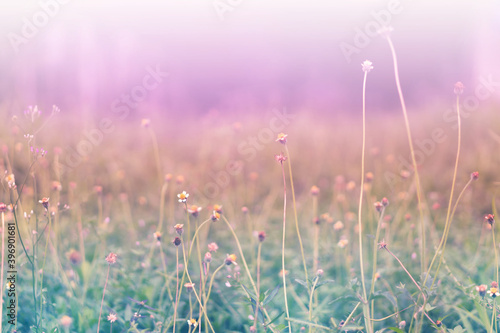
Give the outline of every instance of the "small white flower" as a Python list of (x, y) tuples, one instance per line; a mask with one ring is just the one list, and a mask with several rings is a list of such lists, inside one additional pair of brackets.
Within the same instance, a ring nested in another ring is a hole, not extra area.
[(488, 293), (490, 297), (494, 298), (498, 296), (500, 296), (500, 293), (497, 288), (492, 287), (488, 292)]
[(225, 281), (227, 282), (225, 283), (226, 287), (229, 287), (227, 288), (231, 287), (231, 285), (229, 281)]
[(191, 320), (187, 320), (187, 322), (189, 326), (193, 326), (195, 328), (198, 326), (198, 322), (194, 319), (189, 319)]
[(372, 62), (368, 60), (366, 60), (361, 64), (362, 68), (363, 71), (368, 73), (369, 72), (373, 69)]
[(376, 32), (379, 34), (383, 37), (388, 38), (391, 32), (394, 30), (392, 26), (383, 26)]
[(189, 194), (184, 191), (183, 192), (177, 195), (179, 199), (178, 201), (182, 203), (185, 203), (186, 202), (188, 197), (189, 197)]

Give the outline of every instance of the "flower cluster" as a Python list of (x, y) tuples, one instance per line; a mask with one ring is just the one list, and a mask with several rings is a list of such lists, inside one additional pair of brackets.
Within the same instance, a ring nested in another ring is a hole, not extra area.
[(368, 60), (366, 60), (361, 64), (363, 72), (367, 73), (371, 71), (373, 69), (372, 62)]
[(117, 258), (117, 254), (112, 252), (110, 253), (109, 253), (107, 257), (105, 259), (110, 265), (116, 263)]

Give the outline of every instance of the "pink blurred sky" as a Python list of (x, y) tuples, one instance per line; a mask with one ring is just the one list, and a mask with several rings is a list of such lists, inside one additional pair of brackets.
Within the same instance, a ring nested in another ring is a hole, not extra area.
[[(498, 1), (449, 0), (435, 1), (317, 1), (251, 0), (100, 1), (64, 0), (13, 1), (0, 3), (0, 104), (13, 114), (32, 104), (50, 105), (55, 104), (67, 112), (109, 112), (114, 102), (142, 83), (149, 67), (157, 67), (170, 74), (140, 102), (133, 111), (142, 117), (155, 108), (169, 113), (190, 112), (205, 112), (214, 108), (226, 112), (245, 111), (275, 107), (306, 108), (337, 113), (359, 109), (362, 73), (360, 63), (366, 59), (372, 60), (375, 68), (370, 75), (371, 103), (379, 109), (389, 109), (398, 104), (393, 78), (392, 63), (386, 41), (379, 37), (369, 37), (367, 43), (347, 59), (340, 46), (354, 45), (357, 31), (377, 23), (373, 13), (397, 8), (397, 13), (391, 14), (390, 23), (394, 28), (393, 39), (399, 55), (402, 84), (409, 102), (420, 107), (452, 97), (453, 84), (461, 79), (471, 95), (482, 77), (492, 76), (494, 82), (500, 82), (500, 6)], [(32, 36), (26, 37), (26, 24), (39, 24)], [(229, 9), (222, 14), (216, 7)], [(494, 93), (500, 95), (500, 85)]]

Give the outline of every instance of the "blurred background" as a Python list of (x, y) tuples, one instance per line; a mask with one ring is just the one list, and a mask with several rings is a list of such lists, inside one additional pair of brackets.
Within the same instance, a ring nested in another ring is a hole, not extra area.
[[(56, 103), (64, 113), (87, 118), (97, 114), (138, 118), (159, 114), (167, 116), (208, 114), (215, 111), (225, 114), (267, 111), (275, 107), (333, 114), (359, 113), (362, 76), (360, 63), (368, 58), (375, 64), (368, 83), (370, 108), (385, 111), (399, 107), (388, 44), (374, 32), (382, 24), (389, 23), (394, 29), (392, 36), (399, 57), (401, 78), (407, 101), (415, 109), (453, 101), (453, 84), (457, 81), (465, 82), (466, 94), (474, 94), (474, 88), (481, 84), (481, 77), (492, 82), (500, 82), (500, 3), (493, 0), (394, 1), (244, 0), (97, 1), (81, 0), (14, 0), (0, 3), (0, 102), (2, 113), (19, 114), (29, 105), (37, 104), (47, 111)], [(500, 97), (500, 83), (496, 83), (496, 88), (488, 103)], [(162, 72), (156, 83), (147, 77), (151, 71)], [(126, 95), (132, 95), (132, 101), (126, 102)]]

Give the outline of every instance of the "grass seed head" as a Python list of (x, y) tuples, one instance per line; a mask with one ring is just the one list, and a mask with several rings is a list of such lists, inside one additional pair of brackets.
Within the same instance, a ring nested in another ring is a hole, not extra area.
[(279, 143), (286, 144), (287, 142), (287, 134), (281, 133), (277, 136), (276, 142), (281, 142)]
[(180, 236), (182, 235), (184, 230), (183, 228), (184, 224), (176, 224), (174, 227), (175, 230), (178, 235)]
[(475, 287), (477, 292), (478, 292), (481, 297), (484, 297), (485, 296), (488, 289), (487, 285), (483, 284)]
[(207, 246), (209, 251), (212, 252), (216, 252), (218, 249), (218, 245), (214, 242), (210, 243)]
[(361, 64), (363, 72), (367, 73), (370, 72), (373, 68), (372, 62), (368, 60), (366, 60)]
[(115, 264), (117, 260), (117, 255), (116, 253), (110, 252), (106, 258), (105, 259), (108, 263), (108, 264), (112, 265), (110, 264)]
[(172, 242), (176, 247), (180, 246), (182, 242), (180, 238), (179, 237), (175, 237), (173, 241)]
[(494, 221), (494, 215), (492, 214), (488, 214), (484, 216), (484, 219), (490, 224), (488, 225), (493, 225)]
[(454, 86), (454, 93), (457, 95), (462, 95), (464, 90), (464, 86), (462, 82), (458, 81), (460, 82), (456, 82)]

